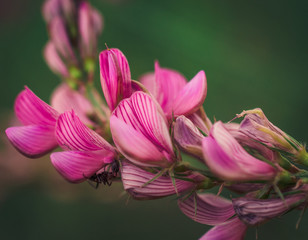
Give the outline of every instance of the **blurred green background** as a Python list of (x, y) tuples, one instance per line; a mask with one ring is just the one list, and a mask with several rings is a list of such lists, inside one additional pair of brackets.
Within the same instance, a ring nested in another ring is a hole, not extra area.
[[(182, 0), (174, 1), (158, 0), (154, 1), (122, 0), (92, 0), (92, 4), (104, 14), (105, 26), (99, 47), (103, 51), (105, 42), (111, 47), (120, 48), (128, 58), (133, 78), (137, 79), (143, 73), (153, 70), (154, 60), (159, 59), (161, 66), (175, 69), (181, 72), (190, 79), (201, 69), (206, 71), (208, 83), (208, 94), (204, 106), (209, 117), (228, 121), (243, 110), (260, 106), (271, 121), (297, 139), (304, 142), (308, 139), (307, 110), (307, 82), (308, 2), (304, 1), (281, 2), (273, 1), (188, 1)], [(57, 177), (49, 178), (55, 171), (47, 158), (32, 160), (22, 158), (11, 149), (9, 154), (5, 148), (6, 142), (2, 141), (0, 159), (0, 239), (169, 239), (196, 239), (204, 234), (209, 227), (194, 222), (178, 211), (175, 197), (155, 201), (139, 202), (131, 200), (126, 205), (126, 197), (119, 198), (122, 188), (120, 184), (115, 184), (110, 188), (93, 189), (86, 183), (79, 185), (72, 185)], [(1, 79), (0, 98), (1, 136), (7, 127), (16, 95), (27, 85), (39, 96), (47, 101), (52, 91), (60, 81), (50, 72), (43, 59), (42, 50), (48, 38), (40, 10), (42, 1), (2, 0), (0, 10), (0, 63)], [(260, 227), (258, 231), (259, 239), (307, 239), (308, 231), (308, 215), (304, 217), (299, 229), (295, 231), (295, 224), (299, 216), (299, 212), (294, 212), (282, 218), (274, 220)], [(249, 229), (246, 239), (255, 239), (255, 229)], [(30, 176), (35, 173), (35, 178)]]

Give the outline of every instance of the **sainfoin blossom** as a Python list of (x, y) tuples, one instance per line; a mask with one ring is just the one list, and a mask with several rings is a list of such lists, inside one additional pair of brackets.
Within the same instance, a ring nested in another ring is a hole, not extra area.
[[(121, 50), (108, 47), (97, 56), (98, 46), (98, 38), (102, 31), (103, 25), (102, 15), (86, 0), (47, 0), (42, 8), (50, 37), (44, 51), (44, 57), (51, 70), (59, 76), (63, 82), (53, 91), (50, 106), (38, 97), (27, 87), (18, 95), (15, 104), (15, 114), (22, 125), (6, 128), (6, 135), (14, 147), (25, 156), (36, 158), (58, 149), (50, 155), (51, 162), (57, 172), (70, 183), (78, 183), (89, 181), (110, 186), (113, 180), (121, 182), (126, 193), (138, 200), (151, 200), (166, 197), (176, 198), (180, 209), (186, 216), (199, 223), (214, 226), (199, 239), (208, 240), (243, 240), (248, 228), (263, 224), (271, 219), (279, 217), (293, 210), (301, 210), (306, 208), (308, 203), (307, 171), (302, 166), (308, 166), (308, 156), (305, 146), (272, 124), (265, 116), (261, 109), (246, 110), (235, 118), (244, 117), (241, 123), (216, 120), (212, 124), (203, 107), (207, 93), (207, 81), (205, 73), (202, 69), (189, 81), (180, 73), (171, 69), (160, 67), (158, 61), (155, 62), (155, 72), (142, 75), (139, 82), (133, 80), (128, 60)], [(99, 66), (103, 97), (95, 87), (95, 66)], [(225, 188), (229, 190), (226, 199)], [(236, 192), (235, 199), (230, 192)]]

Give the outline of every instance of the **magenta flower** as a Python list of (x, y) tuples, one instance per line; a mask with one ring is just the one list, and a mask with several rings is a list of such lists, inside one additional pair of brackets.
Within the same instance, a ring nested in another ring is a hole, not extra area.
[(125, 161), (123, 165), (121, 173), (123, 185), (125, 190), (131, 194), (135, 199), (142, 200), (146, 200), (155, 199), (172, 195), (177, 194), (184, 193), (194, 188), (196, 184), (202, 181), (203, 177), (198, 174), (191, 174), (186, 177), (192, 181), (187, 181), (178, 179), (174, 179), (174, 184), (170, 176), (161, 176), (148, 184), (147, 183), (154, 178), (156, 174), (147, 171), (130, 163)]
[(232, 218), (235, 214), (233, 207), (232, 202), (228, 200), (218, 196), (211, 194), (199, 194), (195, 193), (183, 201), (178, 199), (178, 204), (183, 213), (187, 216), (193, 220), (203, 224), (211, 225), (216, 226), (199, 239), (206, 240), (220, 240), (224, 239), (229, 240), (241, 240), (244, 238), (247, 228), (247, 226), (236, 217)]
[(20, 93), (16, 99), (15, 104), (15, 113), (20, 122), (24, 125), (23, 126), (13, 127), (6, 129), (6, 134), (8, 138), (13, 145), (17, 150), (23, 154), (28, 157), (35, 158), (39, 157), (55, 149), (58, 145), (55, 136), (55, 130), (56, 120), (59, 115), (59, 113), (43, 101), (36, 96), (29, 88), (25, 87), (25, 89)]
[(173, 164), (175, 160), (172, 144), (167, 125), (167, 120), (165, 119), (161, 109), (150, 96), (142, 92), (136, 92), (128, 99), (123, 99), (114, 111), (110, 119), (110, 127), (114, 142), (121, 153), (129, 160), (138, 165), (145, 166), (156, 166), (167, 167)]
[(44, 57), (48, 65), (53, 72), (60, 75), (65, 78), (69, 78), (70, 76), (69, 72), (66, 65), (65, 64), (59, 55), (54, 44), (50, 41), (49, 41), (46, 45), (44, 49)]
[(206, 97), (207, 91), (207, 84), (206, 77), (204, 71), (200, 71), (188, 84), (184, 76), (177, 72), (173, 70), (160, 67), (158, 61), (155, 64), (155, 73), (149, 73), (142, 76), (140, 80), (150, 92), (158, 102), (161, 106), (168, 119), (170, 119), (174, 116), (185, 115), (187, 116), (197, 111), (202, 105)]
[(270, 165), (248, 154), (244, 149), (226, 129), (223, 124), (223, 123), (219, 121), (214, 124), (212, 128), (209, 136), (204, 138), (202, 144), (203, 149), (204, 159), (207, 165), (211, 170), (211, 171), (224, 180), (235, 181), (264, 180), (268, 180), (273, 179), (276, 175), (276, 169)]
[(98, 134), (84, 125), (73, 111), (69, 112), (66, 112), (60, 115), (57, 122), (56, 133), (57, 140), (60, 146), (67, 151), (61, 152), (56, 152), (51, 154), (51, 159), (52, 163), (59, 173), (66, 179), (71, 182), (77, 183), (88, 179), (106, 165), (112, 163), (115, 158), (115, 149)]
[(108, 49), (101, 52), (99, 56), (100, 64), (100, 69), (101, 83), (105, 98), (108, 105), (111, 111), (115, 109), (117, 105), (122, 99), (130, 97), (132, 92), (131, 87), (131, 75), (129, 66), (126, 58), (120, 50), (116, 49)]
[(201, 159), (203, 158), (202, 145), (202, 141), (204, 137), (200, 132), (198, 129), (189, 119), (182, 115), (177, 118), (174, 125), (174, 138), (176, 142), (180, 147), (182, 149), (186, 152)]
[(90, 57), (95, 57), (96, 53), (97, 43), (97, 39), (102, 30), (103, 25), (102, 21), (102, 17), (100, 13), (93, 8), (88, 2), (82, 2), (79, 6), (79, 13), (78, 24), (80, 36), (80, 48), (81, 54), (83, 58)]

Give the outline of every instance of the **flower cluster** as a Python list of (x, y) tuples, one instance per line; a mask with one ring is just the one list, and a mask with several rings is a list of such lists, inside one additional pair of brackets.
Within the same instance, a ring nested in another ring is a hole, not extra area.
[[(51, 106), (41, 100), (27, 86), (18, 96), (15, 103), (15, 112), (22, 125), (6, 129), (7, 138), (19, 152), (31, 158), (37, 158), (60, 147), (62, 151), (53, 152), (50, 156), (53, 166), (64, 178), (73, 183), (92, 182), (97, 188), (100, 184), (111, 185), (113, 181), (121, 181), (125, 189), (133, 198), (143, 200), (155, 199), (177, 194), (179, 207), (186, 216), (200, 223), (215, 226), (200, 239), (243, 239), (248, 226), (255, 226), (282, 215), (293, 209), (306, 209), (308, 192), (307, 186), (308, 174), (300, 165), (308, 165), (308, 155), (304, 146), (271, 123), (260, 108), (239, 113), (236, 118), (245, 117), (240, 123), (216, 121), (212, 123), (202, 107), (207, 95), (207, 82), (205, 72), (201, 70), (189, 81), (177, 71), (162, 67), (155, 61), (154, 72), (143, 75), (139, 81), (132, 80), (129, 64), (123, 53), (118, 49), (108, 48), (99, 54), (100, 79), (105, 102), (93, 85), (97, 40), (102, 28), (102, 17), (87, 1), (59, 0), (47, 0), (44, 5), (43, 12), (51, 38), (45, 49), (45, 59), (52, 70), (61, 76), (63, 83), (52, 93)], [(226, 189), (233, 192), (236, 197), (229, 200), (219, 196)], [(199, 161), (198, 165), (184, 157), (183, 152)], [(214, 195), (208, 189), (219, 187), (218, 195)]]

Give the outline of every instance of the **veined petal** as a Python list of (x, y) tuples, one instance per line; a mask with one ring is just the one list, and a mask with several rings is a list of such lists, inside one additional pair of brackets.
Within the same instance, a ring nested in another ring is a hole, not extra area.
[(200, 223), (210, 225), (215, 225), (220, 224), (226, 221), (230, 218), (235, 214), (233, 207), (232, 202), (228, 200), (218, 196), (211, 194), (197, 194), (195, 193), (187, 199), (183, 201), (178, 199), (178, 204), (182, 212), (187, 216), (193, 220)]
[(90, 177), (98, 171), (106, 164), (111, 163), (114, 159), (114, 153), (107, 150), (102, 150), (98, 151), (86, 152), (78, 151), (74, 151), (56, 152), (51, 155), (51, 159), (52, 163), (58, 172), (66, 179), (71, 182), (77, 183), (85, 180)]
[(59, 56), (54, 44), (50, 41), (46, 44), (46, 45), (44, 49), (44, 57), (48, 65), (53, 72), (67, 78), (70, 76), (67, 68), (60, 56)]
[(241, 220), (250, 225), (254, 225), (259, 224), (274, 217), (278, 217), (282, 215), (291, 209), (298, 206), (307, 201), (306, 198), (306, 194), (300, 193), (301, 194), (296, 194), (285, 197), (285, 201), (279, 198), (271, 199), (254, 199), (246, 197), (235, 199), (233, 199), (233, 205), (236, 213)]
[(111, 111), (115, 109), (117, 105), (121, 100), (130, 96), (131, 94), (131, 75), (129, 66), (126, 58), (122, 52), (118, 49), (108, 49), (101, 52), (99, 56), (100, 64), (100, 69), (101, 83), (105, 98), (108, 105)]
[(136, 164), (143, 166), (160, 166), (164, 167), (169, 165), (164, 152), (159, 151), (158, 148), (141, 133), (135, 130), (131, 125), (127, 124), (122, 120), (113, 115), (110, 119), (110, 127), (112, 134), (113, 139), (119, 151), (128, 159)]
[[(163, 68), (160, 67), (158, 62), (155, 62), (155, 79), (157, 86), (157, 93), (152, 93), (156, 98), (158, 102), (161, 106), (168, 118), (172, 118), (172, 112), (174, 104), (174, 102), (178, 95), (185, 86), (187, 81), (186, 81), (185, 77), (181, 75), (181, 74), (174, 70)], [(192, 100), (191, 98), (190, 101)]]
[(56, 134), (59, 144), (63, 149), (70, 150), (92, 151), (96, 151), (104, 149), (113, 152), (114, 150), (110, 144), (94, 131), (89, 128), (83, 124), (76, 114), (72, 111), (70, 112), (66, 112), (60, 115), (57, 122), (56, 130)]
[[(154, 178), (155, 174), (146, 171), (134, 165), (127, 162), (123, 162), (123, 166), (121, 175), (124, 188), (127, 191), (136, 199), (143, 200), (150, 199), (154, 199), (169, 196), (177, 193), (170, 177), (166, 176), (161, 176), (145, 186), (142, 186)], [(188, 181), (180, 180), (175, 178), (175, 183), (178, 193), (184, 192), (194, 187), (195, 183)], [(191, 176), (192, 178), (195, 176)]]
[(12, 144), (19, 152), (28, 157), (33, 158), (37, 158), (53, 150), (58, 146), (57, 142), (55, 138), (55, 131), (54, 127), (42, 125), (27, 125), (29, 126), (11, 127), (6, 130), (6, 134), (8, 138)]
[(63, 112), (74, 110), (74, 111), (79, 117), (81, 121), (85, 124), (93, 125), (93, 123), (89, 118), (88, 116), (94, 112), (93, 108), (91, 104), (88, 99), (83, 96), (80, 92), (72, 90), (66, 83), (62, 83), (64, 84), (59, 85), (54, 91), (51, 98), (51, 104), (54, 109), (55, 109), (60, 113), (65, 113)]
[(196, 126), (187, 118), (185, 116), (181, 115), (176, 120), (174, 127), (174, 138), (179, 146), (186, 152), (202, 158), (203, 155), (202, 150), (202, 140), (204, 137), (200, 132)]
[(184, 115), (188, 115), (193, 113), (199, 109), (203, 103), (206, 97), (207, 91), (207, 84), (206, 77), (204, 71), (200, 71), (189, 83), (185, 85), (185, 86), (178, 94), (174, 101), (173, 105), (172, 110), (175, 116)]
[(243, 240), (245, 236), (247, 230), (247, 226), (237, 218), (235, 218), (223, 224), (214, 227), (210, 230), (203, 236), (199, 239), (202, 240)]
[(213, 172), (221, 178), (227, 180), (233, 181), (256, 180), (267, 180), (272, 179), (276, 176), (276, 171), (273, 167), (266, 163), (248, 154), (224, 127), (222, 122), (219, 121), (214, 124), (211, 130), (210, 136), (203, 139), (203, 152), (205, 161), (208, 166), (211, 170)]
[(25, 87), (25, 88), (17, 97), (15, 103), (15, 112), (19, 120), (25, 125), (30, 125), (32, 124), (36, 125), (55, 126), (57, 118), (59, 114), (51, 107), (46, 103), (36, 96), (29, 88)]

